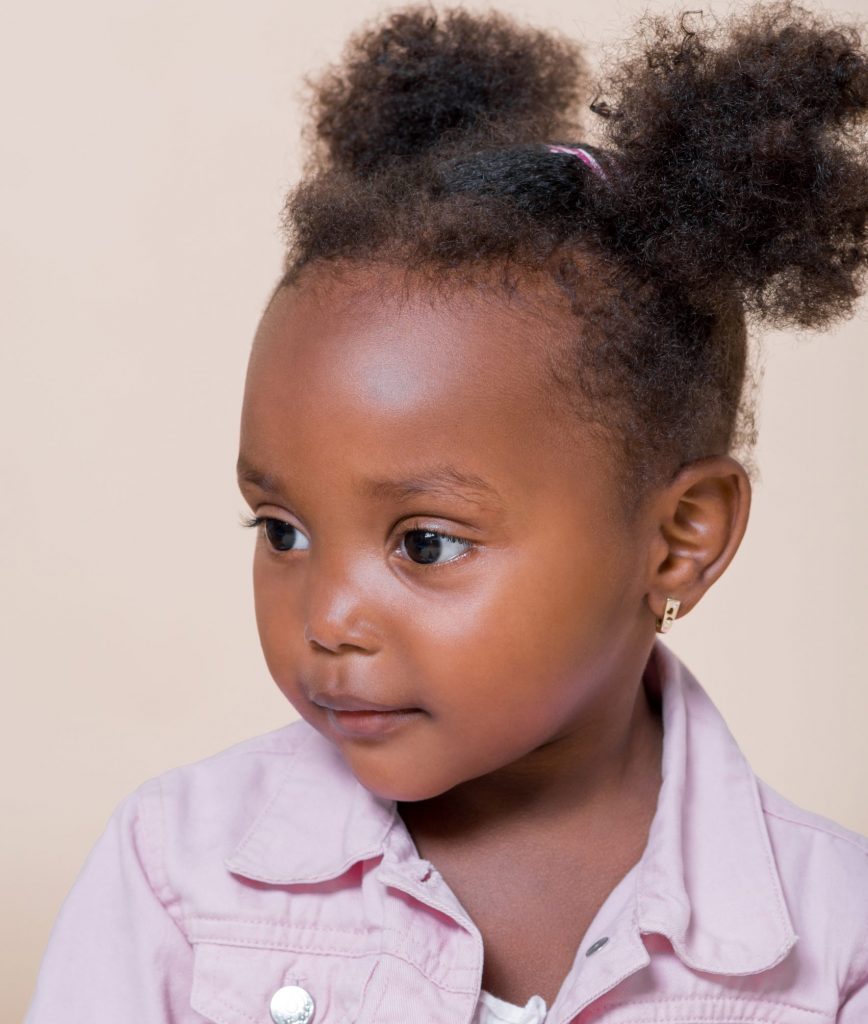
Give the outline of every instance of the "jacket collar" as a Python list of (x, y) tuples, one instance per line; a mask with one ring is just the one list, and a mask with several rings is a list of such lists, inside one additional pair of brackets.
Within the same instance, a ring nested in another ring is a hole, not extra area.
[(289, 767), (278, 786), (254, 819), (242, 840), (224, 863), (232, 872), (251, 879), (278, 885), (316, 883), (338, 877), (359, 861), (379, 856), (384, 852), (386, 836), (400, 819), (395, 801), (381, 799), (360, 784), (335, 746), (326, 740), (308, 723), (300, 719), (286, 728), (296, 733)]
[(760, 799), (756, 776), (709, 696), (681, 661), (658, 638), (654, 651), (657, 674), (646, 674), (646, 683), (662, 700), (664, 736), (662, 762), (662, 784), (646, 847), (638, 865), (636, 899), (637, 922), (641, 932), (659, 932), (668, 938), (680, 959), (693, 969), (720, 974), (753, 974), (770, 968), (782, 960), (797, 940), (787, 909)]
[[(635, 914), (639, 932), (664, 934), (681, 960), (691, 968), (712, 973), (737, 975), (761, 972), (780, 962), (797, 940), (787, 909), (753, 772), (713, 702), (687, 668), (658, 638), (652, 654), (657, 672), (646, 674), (645, 686), (662, 704), (663, 725), (662, 784), (646, 847), (637, 867)], [(262, 882), (279, 885), (317, 883), (338, 877), (359, 861), (383, 855), (393, 829), (401, 832), (397, 849), (415, 850), (393, 800), (381, 799), (359, 783), (336, 748), (302, 719), (286, 727), (302, 734), (283, 779), (225, 863), (231, 872)]]

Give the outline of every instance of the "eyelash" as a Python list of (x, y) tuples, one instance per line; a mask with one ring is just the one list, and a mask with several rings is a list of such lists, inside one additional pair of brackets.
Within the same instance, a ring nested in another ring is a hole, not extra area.
[[(458, 543), (470, 545), (465, 552), (443, 563), (419, 563), (407, 558), (403, 559), (416, 567), (427, 569), (442, 568), (462, 560), (472, 551), (475, 545), (465, 538), (449, 534), (443, 531), (427, 527), (415, 526), (403, 531), (400, 535), (399, 540), (409, 533), (420, 531), (432, 533), (444, 539)], [(242, 514), (242, 520), (241, 525), (246, 528), (258, 528), (270, 520), (282, 521), (275, 517), (261, 516), (249, 516)], [(268, 544), (270, 550), (277, 554), (286, 554), (275, 549)]]

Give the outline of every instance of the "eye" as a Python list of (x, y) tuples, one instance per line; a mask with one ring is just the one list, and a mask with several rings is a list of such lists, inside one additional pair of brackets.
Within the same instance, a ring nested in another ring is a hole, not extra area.
[[(305, 535), (297, 528), (291, 524), (273, 517), (260, 517), (245, 518), (243, 525), (253, 528), (262, 526), (267, 540), (270, 547), (277, 552), (284, 552), (294, 550), (306, 550), (309, 546), (309, 542)], [(295, 546), (294, 542), (300, 540), (304, 542), (299, 546)]]
[[(441, 565), (456, 561), (475, 545), (471, 541), (429, 528), (413, 528), (402, 533), (400, 546), (407, 559), (418, 565)], [(276, 552), (307, 550), (310, 545), (308, 538), (296, 527), (286, 521), (272, 517), (242, 517), (242, 525), (251, 528), (262, 527), (270, 548)]]
[[(401, 538), (401, 545), (411, 560), (420, 565), (430, 565), (443, 564), (454, 561), (473, 546), (472, 542), (438, 531), (426, 528), (417, 528), (406, 531)], [(440, 557), (444, 555), (452, 557)]]

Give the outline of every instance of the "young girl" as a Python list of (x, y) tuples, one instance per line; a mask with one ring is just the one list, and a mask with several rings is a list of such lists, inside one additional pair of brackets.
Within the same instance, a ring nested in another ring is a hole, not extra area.
[(58, 916), (28, 1017), (29, 1024), (269, 1024), (569, 1024), (816, 1024), (868, 1022), (868, 839), (794, 805), (755, 776), (704, 689), (657, 636), (694, 607), (731, 562), (745, 531), (751, 495), (744, 459), (752, 434), (745, 387), (746, 323), (820, 326), (851, 312), (867, 267), (868, 166), (862, 133), (868, 71), (856, 32), (789, 4), (770, 4), (717, 27), (693, 11), (670, 23), (651, 20), (591, 106), (601, 127), (597, 146), (586, 144), (574, 116), (587, 89), (576, 46), (497, 16), (409, 7), (354, 39), (343, 65), (320, 81), (313, 106), (317, 145), (306, 178), (287, 200), (288, 262), (255, 334), (244, 396), (238, 474), (258, 532), (254, 571), (257, 622), (268, 669), (301, 718), (286, 727), (146, 782), (117, 809)]

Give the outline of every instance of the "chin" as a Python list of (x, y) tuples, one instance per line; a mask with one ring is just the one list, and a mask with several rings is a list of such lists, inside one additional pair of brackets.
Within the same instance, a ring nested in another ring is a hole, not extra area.
[(348, 763), (358, 781), (368, 790), (382, 799), (400, 802), (415, 802), (430, 799), (440, 795), (454, 786), (458, 780), (443, 777), (433, 778), (427, 773), (403, 769), (399, 766), (376, 765), (359, 758), (349, 757)]

